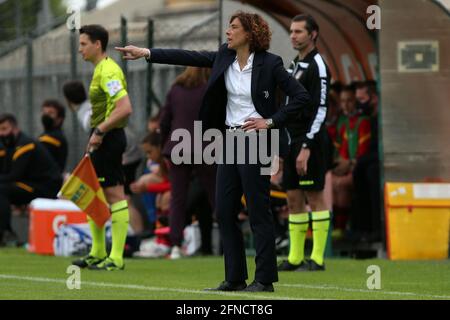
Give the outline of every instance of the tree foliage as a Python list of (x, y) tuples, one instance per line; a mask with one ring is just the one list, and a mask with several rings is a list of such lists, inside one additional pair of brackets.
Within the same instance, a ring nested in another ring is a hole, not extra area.
[[(42, 8), (43, 2), (42, 0), (0, 0), (0, 37), (1, 41), (10, 41), (25, 35), (34, 30), (38, 27), (38, 15)], [(66, 13), (66, 8), (62, 0), (49, 0), (49, 6), (53, 19), (57, 19), (63, 17)]]

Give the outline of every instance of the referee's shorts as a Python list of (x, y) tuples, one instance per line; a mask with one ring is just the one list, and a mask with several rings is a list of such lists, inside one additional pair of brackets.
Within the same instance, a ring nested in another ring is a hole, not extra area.
[(291, 142), (289, 153), (284, 162), (283, 173), (283, 187), (287, 190), (296, 190), (298, 189), (308, 191), (320, 191), (324, 189), (325, 181), (325, 177), (327, 170), (328, 155), (326, 130), (321, 130), (317, 135), (315, 142), (310, 149), (310, 155), (307, 166), (307, 174), (302, 176), (298, 175), (296, 168), (296, 160), (301, 150), (301, 142)]
[(103, 188), (116, 186), (119, 185), (124, 185), (125, 181), (123, 168), (122, 165), (122, 156), (126, 148), (126, 136), (123, 128), (116, 128), (106, 133), (103, 139), (103, 141), (99, 148), (94, 151), (91, 155), (91, 159), (100, 183)]

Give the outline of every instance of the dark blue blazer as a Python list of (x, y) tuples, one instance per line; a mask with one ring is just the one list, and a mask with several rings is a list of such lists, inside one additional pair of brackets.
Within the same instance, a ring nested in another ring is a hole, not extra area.
[[(281, 128), (288, 120), (297, 117), (301, 108), (307, 106), (310, 101), (310, 96), (301, 84), (289, 75), (285, 69), (281, 57), (266, 51), (255, 52), (253, 63), (251, 89), (252, 100), (257, 112), (265, 119), (272, 118), (276, 127)], [(225, 43), (215, 52), (201, 51), (192, 51), (176, 49), (151, 49), (150, 62), (155, 63), (204, 67), (212, 68), (211, 74), (200, 111), (199, 118), (203, 123), (203, 129), (214, 128), (223, 130), (225, 126), (227, 95), (224, 75), (226, 70), (234, 61), (236, 57), (236, 51), (229, 49)], [(276, 100), (276, 90), (278, 86), (289, 97), (289, 103), (279, 109)]]

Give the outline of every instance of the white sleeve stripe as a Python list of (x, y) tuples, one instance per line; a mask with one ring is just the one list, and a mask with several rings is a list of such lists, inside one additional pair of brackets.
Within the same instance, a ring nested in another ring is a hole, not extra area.
[(315, 118), (310, 132), (306, 135), (308, 139), (313, 139), (315, 134), (320, 131), (321, 126), (325, 119), (327, 111), (327, 108), (325, 107), (319, 107), (318, 110), (317, 114)]
[(304, 68), (305, 69), (309, 67), (309, 63), (299, 62), (300, 67)]
[(314, 139), (314, 135), (319, 132), (321, 127), (325, 120), (327, 111), (326, 105), (327, 85), (327, 72), (325, 64), (320, 54), (316, 54), (314, 58), (318, 67), (319, 71), (319, 75), (321, 79), (320, 100), (320, 105), (317, 112), (316, 116), (311, 127), (310, 132), (306, 135), (308, 139)]
[(314, 58), (316, 62), (319, 69), (319, 72), (320, 78), (327, 78), (327, 73), (326, 69), (325, 64), (320, 54), (316, 54)]

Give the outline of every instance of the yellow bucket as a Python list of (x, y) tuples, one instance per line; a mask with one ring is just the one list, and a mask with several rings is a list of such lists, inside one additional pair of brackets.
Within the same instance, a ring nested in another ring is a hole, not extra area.
[(448, 259), (450, 223), (450, 184), (442, 183), (386, 183), (385, 188), (385, 211), (387, 250), (389, 259), (396, 260)]

